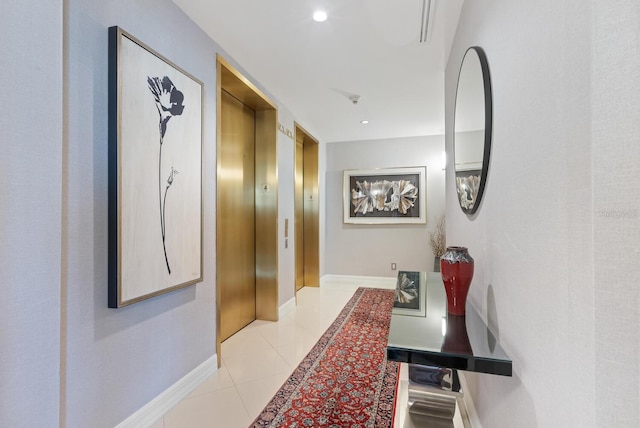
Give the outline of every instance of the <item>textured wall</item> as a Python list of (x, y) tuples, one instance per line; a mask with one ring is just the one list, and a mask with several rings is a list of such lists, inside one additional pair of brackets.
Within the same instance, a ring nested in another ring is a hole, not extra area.
[[(138, 1), (103, 1), (68, 0), (68, 94), (69, 102), (68, 201), (65, 208), (69, 226), (66, 241), (67, 300), (63, 303), (67, 316), (64, 348), (66, 348), (64, 413), (68, 426), (112, 427), (121, 422), (215, 353), (215, 104), (215, 56), (216, 46), (186, 18), (172, 2)], [(204, 177), (203, 283), (119, 309), (107, 309), (107, 182), (108, 174), (107, 151), (108, 144), (107, 111), (107, 28), (118, 25), (199, 79), (204, 83), (203, 165)]]
[[(112, 427), (128, 417), (215, 353), (215, 291), (216, 115), (216, 54), (222, 50), (199, 29), (169, 0), (145, 0), (129, 1), (69, 0), (68, 15), (69, 146), (68, 151), (68, 201), (65, 208), (69, 226), (66, 241), (67, 298), (64, 304), (67, 328), (64, 333), (66, 358), (63, 362), (66, 368), (64, 410), (69, 427)], [(203, 139), (204, 282), (120, 309), (107, 309), (107, 81), (107, 27), (117, 25), (193, 75), (204, 83)], [(285, 159), (287, 147), (278, 154)], [(282, 182), (287, 183), (287, 177), (279, 176)], [(283, 143), (283, 136), (279, 134), (279, 144)]]
[(26, 426), (33, 427), (55, 426), (58, 421), (60, 341), (60, 283), (61, 231), (63, 111), (62, 64), (62, 1), (41, 2), (38, 8), (32, 10), (30, 3), (17, 0), (3, 0), (0, 4), (0, 79), (3, 83), (2, 96), (3, 111), (0, 115), (0, 147), (2, 151), (2, 187), (0, 195), (0, 287), (2, 294), (0, 301), (0, 427)]
[[(326, 214), (325, 233), (325, 274), (393, 277), (398, 273), (390, 269), (391, 262), (397, 263), (398, 270), (431, 270), (433, 266), (433, 256), (429, 243), (429, 234), (434, 228), (438, 216), (444, 212), (443, 135), (354, 142), (332, 143), (326, 145), (325, 206), (322, 210)], [(427, 166), (427, 224), (381, 225), (343, 224), (343, 170), (348, 169), (371, 169), (410, 166)]]
[[(596, 403), (596, 421), (598, 426), (640, 426), (640, 267), (638, 263), (640, 252), (640, 195), (634, 182), (639, 177), (640, 157), (640, 80), (637, 75), (640, 68), (640, 3), (635, 0), (621, 0), (614, 2), (592, 2), (592, 70), (591, 125), (592, 149), (594, 273), (595, 288), (594, 301), (596, 387), (594, 392)], [(623, 380), (622, 385), (616, 385), (611, 379)]]
[(639, 4), (631, 0), (612, 3), (571, 1), (522, 2), (477, 0), (465, 3), (446, 73), (446, 96), (447, 154), (454, 152), (451, 135), (456, 81), (462, 55), (468, 46), (479, 45), (487, 52), (494, 93), (494, 126), (493, 149), (485, 198), (476, 217), (466, 218), (456, 203), (451, 163), (446, 175), (448, 235), (469, 248), (477, 263), (470, 299), (480, 309), (514, 361), (514, 378), (470, 374), (470, 394), (475, 402), (482, 425), (487, 428), (564, 426), (581, 427), (639, 426), (638, 334), (640, 306), (638, 287), (639, 267), (632, 259), (638, 252), (640, 196), (633, 189), (640, 157), (638, 146), (639, 83), (635, 77), (640, 61), (638, 52)]

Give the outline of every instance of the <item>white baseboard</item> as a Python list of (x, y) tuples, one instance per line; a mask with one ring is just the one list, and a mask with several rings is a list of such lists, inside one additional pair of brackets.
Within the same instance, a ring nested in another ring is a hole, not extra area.
[(321, 286), (331, 283), (355, 285), (376, 288), (395, 288), (397, 279), (394, 277), (373, 277), (363, 276), (341, 275), (333, 275), (329, 274), (322, 276), (320, 283)]
[(288, 313), (295, 309), (296, 305), (296, 303), (295, 296), (288, 301), (279, 307), (279, 319), (281, 318)]
[(467, 393), (467, 382), (465, 377), (462, 371), (458, 370), (459, 379), (463, 393), (463, 399), (469, 421), (471, 427), (476, 428), (482, 428), (482, 424), (481, 424), (471, 395)]
[(217, 370), (217, 355), (215, 354), (205, 361), (181, 379), (125, 420), (116, 426), (116, 428), (134, 428), (149, 427), (161, 418), (194, 390), (212, 374)]

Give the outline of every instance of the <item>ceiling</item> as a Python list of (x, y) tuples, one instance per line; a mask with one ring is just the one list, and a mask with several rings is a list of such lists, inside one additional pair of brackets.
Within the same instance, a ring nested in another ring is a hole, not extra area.
[[(173, 0), (181, 9), (231, 56), (243, 69), (292, 113), (296, 121), (322, 143), (440, 134), (444, 133), (444, 71), (463, 0), (431, 0), (432, 13), (428, 30), (429, 42), (419, 43), (424, 0)], [(324, 22), (315, 22), (311, 16), (317, 8), (326, 11), (329, 18)], [(368, 124), (360, 124), (361, 120), (369, 120)], [(351, 100), (359, 96), (357, 104)]]

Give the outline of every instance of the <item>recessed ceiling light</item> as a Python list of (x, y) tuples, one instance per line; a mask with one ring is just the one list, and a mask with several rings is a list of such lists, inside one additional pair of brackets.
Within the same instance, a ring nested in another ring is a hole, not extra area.
[(315, 12), (314, 11), (313, 18), (316, 22), (322, 22), (326, 20), (327, 18), (327, 13), (323, 11), (319, 10)]
[(370, 122), (367, 120), (361, 120), (360, 123), (363, 124), (367, 124)]

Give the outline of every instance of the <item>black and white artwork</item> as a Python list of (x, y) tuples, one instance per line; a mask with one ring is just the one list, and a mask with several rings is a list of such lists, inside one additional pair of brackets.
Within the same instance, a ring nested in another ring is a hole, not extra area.
[(344, 170), (344, 223), (380, 224), (389, 223), (425, 223), (426, 218), (425, 178), (426, 167), (414, 167), (410, 168), (393, 168), (374, 170)]
[(162, 159), (162, 151), (164, 138), (169, 120), (173, 117), (182, 115), (184, 108), (184, 96), (182, 92), (178, 90), (168, 76), (158, 77), (152, 77), (148, 76), (147, 79), (149, 89), (152, 94), (155, 101), (159, 117), (159, 141), (158, 192), (160, 223), (163, 248), (168, 273), (171, 274), (171, 270), (166, 248), (166, 228), (165, 219), (167, 196), (169, 189), (173, 183), (174, 177), (179, 172), (170, 165), (170, 171), (165, 183), (163, 182)]
[(111, 27), (109, 31), (109, 300), (108, 307), (120, 307), (202, 281), (202, 83), (118, 27)]

